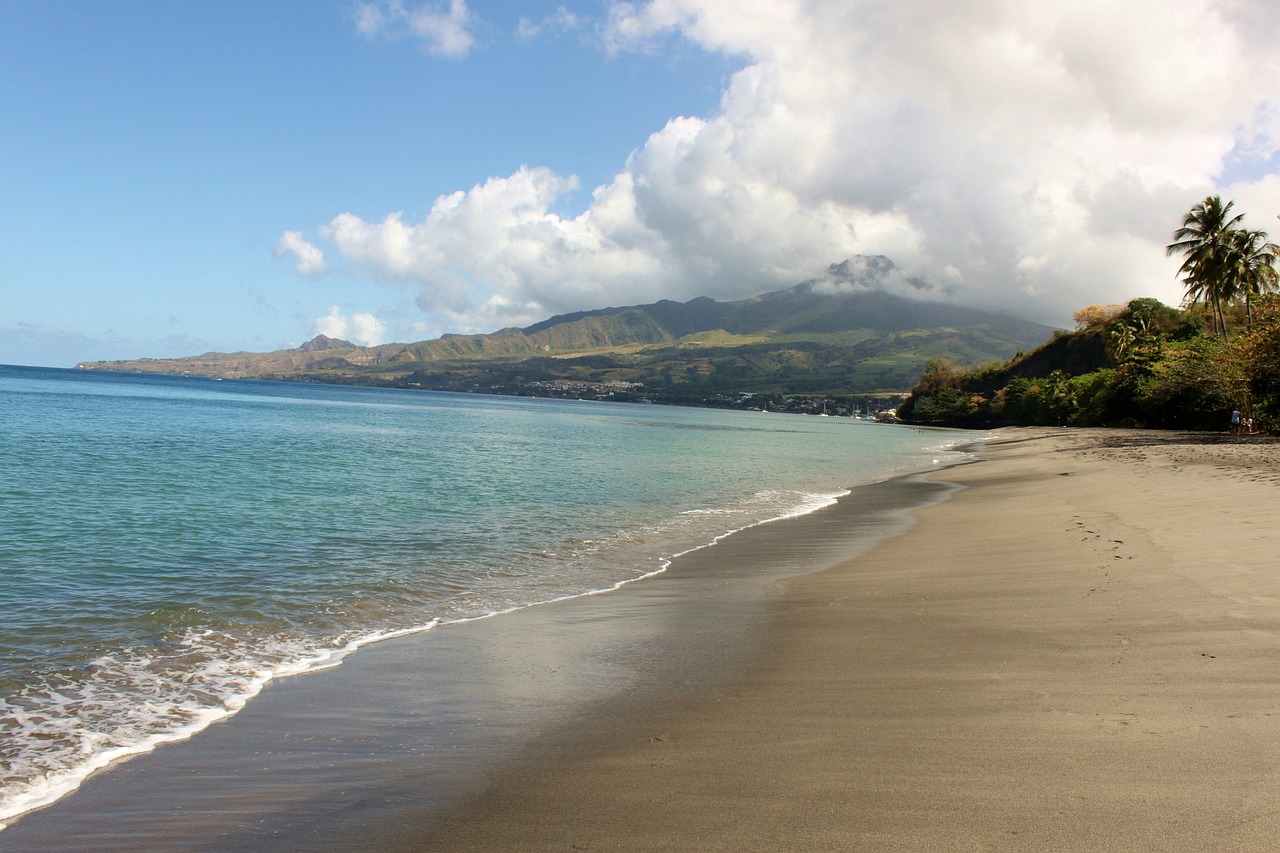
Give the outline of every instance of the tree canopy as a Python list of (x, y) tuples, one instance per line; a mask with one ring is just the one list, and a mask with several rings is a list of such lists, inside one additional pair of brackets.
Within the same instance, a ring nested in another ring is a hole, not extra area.
[[(1002, 365), (967, 369), (933, 362), (898, 414), (906, 421), (986, 427), (999, 424), (1137, 426), (1220, 430), (1229, 427), (1233, 410), (1241, 412), (1268, 431), (1280, 431), (1280, 274), (1275, 267), (1280, 250), (1263, 231), (1243, 227), (1244, 214), (1232, 214), (1234, 203), (1212, 196), (1190, 208), (1165, 251), (1184, 257), (1179, 272), (1187, 291), (1181, 309), (1145, 297), (1122, 305), (1093, 305), (1074, 314), (1076, 329)], [(1238, 327), (1229, 337), (1229, 323)], [(1204, 333), (1209, 318), (1213, 329)]]
[(1173, 232), (1173, 242), (1166, 246), (1167, 255), (1183, 255), (1183, 262), (1179, 270), (1186, 288), (1186, 303), (1192, 306), (1200, 303), (1214, 317), (1218, 333), (1226, 337), (1227, 323), (1224, 306), (1240, 302), (1245, 304), (1247, 323), (1251, 318), (1251, 307), (1254, 297), (1277, 290), (1278, 276), (1275, 268), (1278, 249), (1263, 231), (1246, 229), (1243, 224), (1244, 214), (1231, 215), (1234, 201), (1224, 202), (1214, 194), (1193, 206), (1184, 217), (1181, 226)]

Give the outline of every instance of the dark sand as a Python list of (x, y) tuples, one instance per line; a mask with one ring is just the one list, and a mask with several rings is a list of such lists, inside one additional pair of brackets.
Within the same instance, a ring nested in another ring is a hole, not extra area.
[[(831, 510), (743, 532), (679, 561), (668, 574), (612, 592), (370, 646), (336, 670), (273, 684), (242, 713), (198, 737), (97, 774), (74, 795), (0, 832), (1, 850), (443, 850), (1272, 851), (1280, 842), (1280, 445), (1113, 431), (1011, 430), (979, 452), (983, 462), (858, 490)], [(909, 530), (899, 508), (923, 505)]]
[(833, 569), (789, 581), (757, 657), (703, 693), (632, 691), (549, 733), (491, 774), (486, 793), (442, 826), (435, 817), (368, 836), (368, 849), (461, 850), (1273, 851), (1280, 848), (1280, 456), (1274, 443), (1206, 443), (1203, 437), (1098, 431), (1008, 431), (979, 454), (985, 461), (937, 475), (968, 487), (945, 503), (920, 510), (916, 527)]
[(954, 487), (905, 479), (864, 487), (827, 510), (742, 532), (680, 559), (670, 572), (608, 594), (570, 600), (368, 646), (335, 670), (274, 682), (241, 713), (192, 739), (112, 767), (88, 780), (78, 792), (0, 832), (0, 851), (305, 851), (388, 849), (404, 841), (385, 834), (438, 826), (487, 790), (488, 780), (531, 748), (536, 755), (566, 734), (577, 739), (627, 718), (635, 725), (695, 696), (718, 695), (758, 661), (778, 606), (779, 583), (794, 575), (833, 566), (910, 524), (902, 508), (940, 499)]

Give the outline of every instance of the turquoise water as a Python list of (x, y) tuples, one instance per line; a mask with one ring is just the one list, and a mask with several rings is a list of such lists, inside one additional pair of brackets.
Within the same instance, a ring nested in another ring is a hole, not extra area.
[(0, 822), (66, 794), (97, 766), (191, 734), (241, 708), (269, 679), (336, 664), (361, 645), (383, 637), (609, 588), (661, 571), (673, 556), (747, 526), (825, 506), (847, 489), (946, 460), (953, 435), (841, 419), (647, 406), (118, 374), (0, 366), (0, 442), (6, 463), (0, 476)]

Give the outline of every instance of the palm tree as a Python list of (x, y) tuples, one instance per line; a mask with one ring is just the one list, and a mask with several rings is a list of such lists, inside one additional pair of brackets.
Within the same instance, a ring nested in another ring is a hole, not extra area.
[(1149, 323), (1145, 317), (1131, 317), (1126, 320), (1115, 323), (1108, 335), (1105, 345), (1106, 351), (1113, 361), (1119, 363), (1136, 354), (1139, 350), (1147, 348), (1152, 344), (1153, 340)]
[(1105, 345), (1107, 354), (1112, 360), (1118, 363), (1130, 352), (1137, 340), (1137, 336), (1133, 327), (1125, 323), (1121, 323), (1109, 332)]
[(1229, 201), (1224, 205), (1219, 196), (1214, 195), (1195, 205), (1185, 216), (1181, 227), (1173, 232), (1174, 242), (1166, 247), (1166, 255), (1182, 254), (1186, 256), (1179, 270), (1187, 287), (1186, 298), (1189, 303), (1203, 302), (1207, 312), (1211, 307), (1216, 316), (1221, 334), (1225, 335), (1225, 320), (1222, 310), (1222, 303), (1231, 301), (1235, 296), (1233, 279), (1225, 273), (1227, 262), (1226, 256), (1231, 232), (1238, 229), (1244, 214), (1229, 217), (1234, 202)]
[(1240, 229), (1230, 232), (1228, 239), (1224, 274), (1230, 281), (1229, 289), (1238, 297), (1243, 297), (1245, 303), (1247, 323), (1252, 326), (1251, 303), (1254, 296), (1276, 291), (1280, 286), (1280, 273), (1276, 268), (1277, 257), (1280, 247), (1270, 242), (1266, 233), (1259, 230)]

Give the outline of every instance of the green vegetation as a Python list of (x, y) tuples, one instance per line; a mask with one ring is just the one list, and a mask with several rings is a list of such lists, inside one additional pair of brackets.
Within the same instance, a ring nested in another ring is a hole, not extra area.
[(1232, 411), (1240, 412), (1265, 431), (1280, 431), (1280, 297), (1273, 295), (1280, 283), (1276, 268), (1277, 249), (1264, 232), (1244, 229), (1241, 215), (1230, 216), (1232, 204), (1213, 196), (1191, 208), (1167, 250), (1185, 258), (1180, 270), (1186, 290), (1185, 309), (1172, 308), (1152, 299), (1134, 299), (1126, 305), (1090, 306), (1075, 314), (1077, 328), (1007, 362), (963, 370), (947, 359), (932, 359), (898, 414), (909, 422), (982, 427), (1002, 424), (1151, 427), (1214, 430), (1230, 429)]
[(434, 390), (512, 394), (545, 393), (550, 382), (567, 385), (633, 383), (640, 388), (631, 394), (656, 401), (698, 405), (719, 395), (761, 394), (796, 396), (858, 397), (875, 394), (904, 396), (932, 354), (943, 353), (952, 359), (990, 358), (994, 352), (1015, 352), (1018, 346), (978, 329), (942, 329), (872, 336), (858, 344), (840, 344), (819, 340), (782, 340), (735, 343), (725, 339), (692, 343), (684, 341), (629, 350), (600, 351), (590, 354), (507, 358), (443, 359), (425, 363), (386, 363), (354, 369), (341, 361), (316, 369), (257, 374), (262, 378), (416, 387)]
[(743, 300), (722, 303), (703, 296), (683, 303), (666, 300), (647, 305), (608, 308), (557, 316), (522, 329), (511, 328), (484, 335), (447, 335), (435, 340), (364, 347), (321, 335), (298, 348), (265, 353), (211, 353), (179, 359), (86, 363), (85, 368), (510, 394), (569, 395), (717, 406), (731, 400), (748, 407), (773, 398), (826, 398), (830, 404), (868, 409), (874, 401), (901, 400), (932, 355), (968, 363), (1006, 357), (1049, 336), (1051, 329), (1014, 318), (951, 305), (911, 300), (884, 291), (881, 279), (895, 271), (887, 258), (870, 258), (834, 266), (825, 278)]

